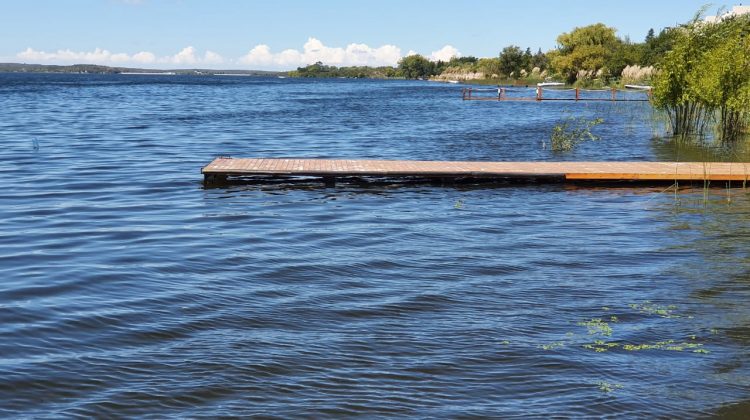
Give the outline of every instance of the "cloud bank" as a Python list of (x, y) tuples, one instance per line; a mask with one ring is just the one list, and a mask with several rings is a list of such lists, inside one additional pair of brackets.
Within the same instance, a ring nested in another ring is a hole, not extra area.
[[(287, 70), (317, 62), (321, 62), (327, 65), (344, 66), (395, 66), (402, 57), (417, 53), (411, 50), (404, 56), (400, 47), (388, 44), (375, 48), (364, 44), (352, 43), (344, 47), (332, 47), (324, 45), (320, 40), (310, 37), (300, 50), (290, 48), (275, 53), (267, 44), (259, 44), (252, 48), (245, 54), (235, 59), (228, 59), (215, 52), (208, 50), (202, 53), (191, 46), (186, 47), (173, 55), (160, 57), (151, 52), (143, 51), (132, 54), (124, 53), (114, 53), (108, 50), (99, 48), (92, 51), (75, 51), (68, 49), (49, 52), (36, 50), (30, 47), (15, 56), (25, 62), (64, 64), (95, 64), (115, 66), (140, 66), (144, 67), (167, 66), (183, 68), (203, 67), (214, 68), (221, 66), (237, 68), (256, 69)], [(434, 61), (441, 60), (446, 61), (455, 56), (462, 56), (454, 46), (447, 45), (425, 56)]]
[(29, 48), (17, 54), (16, 57), (27, 62), (65, 64), (97, 64), (115, 66), (137, 65), (145, 66), (161, 64), (180, 66), (190, 66), (203, 65), (210, 66), (222, 64), (226, 61), (220, 55), (211, 51), (207, 51), (202, 55), (198, 54), (194, 47), (188, 46), (171, 56), (158, 57), (151, 52), (143, 51), (130, 55), (126, 53), (113, 53), (108, 50), (98, 48), (90, 52), (79, 52), (68, 49), (51, 52), (39, 51)]
[(310, 64), (320, 61), (327, 65), (344, 66), (395, 66), (402, 56), (400, 48), (394, 45), (386, 45), (376, 48), (372, 48), (365, 44), (351, 43), (344, 48), (338, 47), (327, 47), (320, 40), (310, 37), (304, 45), (302, 51), (294, 49), (287, 49), (277, 53), (272, 52), (269, 46), (264, 44), (257, 45), (245, 55), (239, 58), (239, 62), (245, 66), (291, 68)]

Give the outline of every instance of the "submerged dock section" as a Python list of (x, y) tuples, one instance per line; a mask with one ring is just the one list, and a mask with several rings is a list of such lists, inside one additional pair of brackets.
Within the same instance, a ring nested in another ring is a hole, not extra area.
[(517, 181), (531, 180), (555, 182), (574, 182), (578, 181), (601, 182), (634, 181), (638, 182), (725, 181), (747, 182), (750, 177), (750, 163), (708, 162), (480, 162), (442, 161), (365, 160), (298, 159), (288, 158), (241, 158), (219, 157), (202, 169), (206, 184), (220, 184), (232, 179), (309, 178), (321, 178), (326, 185), (335, 185), (336, 179), (353, 178), (412, 178), (447, 181), (454, 180), (489, 179)]
[(646, 86), (642, 87), (638, 86), (625, 89), (610, 88), (606, 89), (593, 89), (549, 87), (542, 86), (530, 87), (501, 87), (494, 88), (462, 88), (462, 100), (467, 101), (571, 101), (577, 102), (584, 101), (629, 102), (649, 102), (651, 98), (651, 88)]

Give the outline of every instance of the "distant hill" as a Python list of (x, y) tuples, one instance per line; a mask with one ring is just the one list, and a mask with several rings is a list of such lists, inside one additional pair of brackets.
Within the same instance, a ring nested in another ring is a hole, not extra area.
[(270, 76), (285, 75), (286, 72), (267, 71), (257, 70), (222, 70), (200, 69), (176, 69), (172, 70), (129, 68), (125, 67), (113, 67), (97, 65), (84, 64), (66, 65), (49, 65), (18, 63), (0, 63), (0, 73), (70, 73), (93, 74), (147, 73), (188, 75), (238, 75), (261, 76)]

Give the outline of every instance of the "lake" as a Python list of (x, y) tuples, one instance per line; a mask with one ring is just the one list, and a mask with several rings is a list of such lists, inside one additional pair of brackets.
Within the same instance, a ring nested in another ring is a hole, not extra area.
[[(664, 140), (662, 120), (644, 103), (462, 102), (460, 85), (413, 81), (311, 80), (243, 77), (100, 75), (0, 74), (0, 176), (0, 417), (198, 417), (202, 416), (335, 417), (354, 415), (393, 417), (693, 417), (746, 414), (750, 406), (750, 196), (744, 188), (644, 186), (596, 187), (532, 184), (438, 186), (417, 184), (338, 185), (334, 189), (315, 184), (236, 185), (204, 189), (200, 169), (216, 156), (458, 160), (637, 160), (746, 159), (745, 152), (720, 152)], [(593, 130), (600, 138), (566, 153), (551, 152), (548, 141), (555, 124), (579, 117), (605, 120)]]

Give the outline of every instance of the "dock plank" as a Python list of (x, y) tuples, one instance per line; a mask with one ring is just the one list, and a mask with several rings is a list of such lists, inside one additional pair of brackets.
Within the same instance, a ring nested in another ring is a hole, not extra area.
[(501, 178), (556, 178), (564, 180), (617, 181), (695, 181), (699, 180), (718, 181), (748, 181), (750, 177), (750, 163), (740, 162), (500, 162), (363, 160), (240, 158), (219, 157), (203, 168), (202, 173), (206, 176), (305, 176), (338, 177), (363, 176), (378, 177)]

